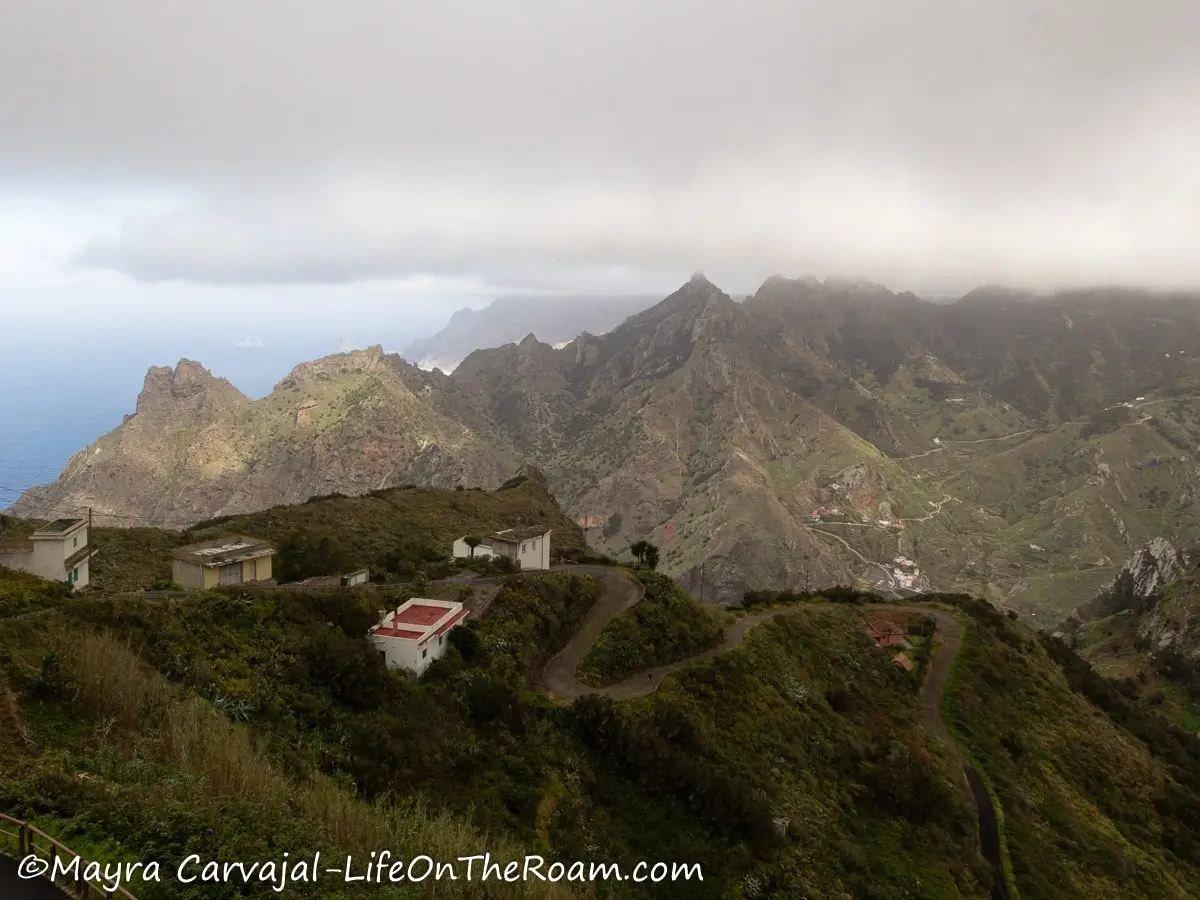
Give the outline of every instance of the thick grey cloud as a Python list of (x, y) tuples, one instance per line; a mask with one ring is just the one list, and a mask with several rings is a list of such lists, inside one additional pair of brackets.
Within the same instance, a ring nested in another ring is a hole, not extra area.
[(0, 9), (0, 181), (80, 192), (99, 187), (181, 197), (171, 210), (127, 218), (121, 231), (83, 246), (77, 260), (149, 280), (178, 278), (210, 283), (340, 282), (424, 272), (483, 275), (497, 281), (530, 285), (671, 278), (696, 268), (754, 280), (774, 271), (866, 275), (899, 283), (1110, 280), (1200, 284), (1200, 9), (1195, 0), (1011, 0), (911, 0), (907, 3), (696, 0), (439, 0), (394, 2), (112, 0), (106, 3), (41, 0)]

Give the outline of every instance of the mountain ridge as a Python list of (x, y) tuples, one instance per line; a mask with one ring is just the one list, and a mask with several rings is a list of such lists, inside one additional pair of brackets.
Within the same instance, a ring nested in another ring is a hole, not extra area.
[[(599, 336), (584, 332), (557, 348), (526, 329), (512, 342), (468, 354), (452, 373), (424, 370), (377, 346), (299, 365), (265, 399), (248, 401), (208, 386), (222, 401), (197, 413), (186, 398), (165, 406), (152, 435), (136, 416), (74, 457), (56, 484), (27, 492), (15, 506), (91, 505), (97, 514), (186, 519), (251, 510), (333, 491), (358, 493), (402, 483), (494, 487), (524, 462), (539, 465), (572, 514), (592, 524), (592, 540), (611, 553), (645, 537), (662, 546), (664, 569), (707, 598), (733, 603), (750, 584), (851, 583), (890, 588), (970, 588), (1023, 611), (1063, 616), (1112, 578), (1113, 563), (1156, 534), (1199, 539), (1200, 472), (1189, 453), (1200, 440), (1200, 303), (1171, 295), (1073, 292), (1024, 303), (935, 304), (866, 282), (771, 278), (740, 303), (700, 276)], [(199, 375), (189, 365), (172, 375), (185, 395)]]
[(604, 332), (617, 325), (627, 317), (655, 303), (660, 298), (648, 295), (619, 295), (615, 296), (561, 296), (501, 297), (481, 309), (463, 308), (454, 313), (445, 327), (434, 335), (412, 342), (403, 349), (402, 355), (422, 368), (452, 372), (471, 352), (521, 341), (525, 335), (536, 334), (544, 343), (555, 344), (570, 341), (585, 331)]

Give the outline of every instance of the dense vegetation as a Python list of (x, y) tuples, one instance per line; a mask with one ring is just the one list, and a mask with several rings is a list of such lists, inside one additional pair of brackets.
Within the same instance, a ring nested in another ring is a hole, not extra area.
[[(553, 556), (581, 562), (597, 559), (587, 548), (580, 527), (562, 512), (540, 477), (518, 476), (494, 492), (408, 487), (389, 488), (354, 497), (336, 494), (250, 514), (218, 518), (179, 532), (154, 528), (93, 528), (90, 538), (98, 553), (92, 560), (92, 590), (140, 591), (171, 577), (171, 552), (188, 543), (236, 534), (245, 534), (274, 541), (279, 551), (274, 561), (274, 573), (278, 581), (292, 581), (314, 576), (333, 575), (367, 565), (375, 578), (400, 582), (419, 575), (430, 579), (452, 573), (454, 567), (447, 561), (452, 542), (465, 534), (536, 525), (551, 528)], [(25, 534), (43, 523), (9, 518), (2, 524), (14, 534)]]
[[(543, 853), (550, 859), (634, 862), (640, 859), (703, 863), (705, 881), (671, 885), (671, 897), (815, 897), (847, 892), (856, 897), (973, 897), (980, 875), (970, 808), (954, 790), (946, 762), (927, 745), (912, 683), (869, 644), (852, 613), (836, 608), (810, 611), (755, 628), (742, 648), (669, 677), (656, 697), (616, 704), (592, 699), (558, 708), (530, 686), (531, 674), (576, 630), (597, 589), (589, 578), (557, 575), (508, 580), (484, 620), (453, 632), (452, 649), (418, 682), (386, 670), (361, 635), (382, 603), (375, 589), (318, 594), (216, 591), (177, 603), (111, 598), (0, 625), (0, 660), (17, 694), (29, 744), (0, 758), (0, 809), (41, 823), (76, 848), (106, 858), (176, 858), (194, 850), (227, 858), (271, 858), (272, 854), (391, 847), (411, 853), (418, 847), (443, 860), (482, 849), (486, 837), (496, 854)], [(608, 886), (598, 896), (638, 896), (636, 888)], [(135, 891), (144, 900), (174, 895), (149, 885)], [(232, 897), (215, 889), (187, 896)], [(478, 896), (460, 883), (456, 895)]]
[(1123, 696), (1114, 683), (1096, 674), (1060, 640), (1027, 632), (986, 604), (961, 598), (952, 599), (973, 616), (959, 652), (957, 678), (945, 704), (958, 734), (990, 780), (1001, 803), (1010, 858), (1022, 900), (1041, 898), (1200, 897), (1200, 845), (1197, 841), (1200, 808), (1200, 744)]
[(52, 582), (24, 573), (12, 571), (0, 565), (0, 618), (22, 615), (44, 609), (67, 605), (73, 601), (75, 595), (71, 586), (64, 582)]
[(581, 663), (577, 675), (584, 683), (597, 687), (608, 685), (648, 669), (698, 654), (719, 644), (723, 635), (727, 617), (712, 607), (701, 606), (672, 580), (641, 566), (635, 574), (644, 587), (644, 596), (633, 608), (617, 616), (606, 626)]

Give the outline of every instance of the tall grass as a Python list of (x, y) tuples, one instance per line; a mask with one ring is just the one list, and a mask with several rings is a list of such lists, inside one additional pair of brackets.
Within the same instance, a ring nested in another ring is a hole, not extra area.
[[(371, 850), (388, 849), (404, 859), (424, 854), (440, 862), (490, 852), (494, 861), (521, 860), (528, 851), (504, 840), (484, 835), (463, 819), (430, 810), (419, 797), (366, 802), (320, 773), (301, 782), (288, 777), (274, 765), (247, 727), (228, 720), (203, 700), (185, 694), (144, 663), (128, 646), (107, 634), (87, 634), (63, 643), (58, 651), (62, 676), (73, 691), (74, 701), (89, 718), (103, 724), (111, 740), (148, 738), (165, 762), (201, 782), (206, 792), (215, 797), (237, 797), (257, 803), (265, 812), (313, 820), (336, 852), (368, 856)], [(420, 888), (426, 895), (451, 898), (464, 897), (530, 898), (561, 900), (595, 896), (589, 886), (542, 883), (428, 881)], [(0, 728), (5, 724), (3, 694), (0, 690)]]
[(16, 699), (8, 684), (3, 672), (0, 672), (0, 748), (9, 749), (18, 749), (25, 746), (25, 732)]

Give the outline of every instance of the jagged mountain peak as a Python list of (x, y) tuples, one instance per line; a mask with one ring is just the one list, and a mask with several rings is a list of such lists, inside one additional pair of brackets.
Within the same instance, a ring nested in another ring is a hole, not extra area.
[(1165, 538), (1155, 538), (1137, 550), (1124, 565), (1114, 585), (1123, 578), (1131, 579), (1131, 588), (1136, 598), (1146, 599), (1180, 576), (1186, 563), (1186, 558)]
[(180, 359), (175, 368), (154, 366), (148, 368), (141, 393), (137, 402), (137, 412), (141, 413), (166, 407), (199, 406), (221, 406), (249, 400), (226, 379), (216, 377), (198, 361), (186, 359)]

